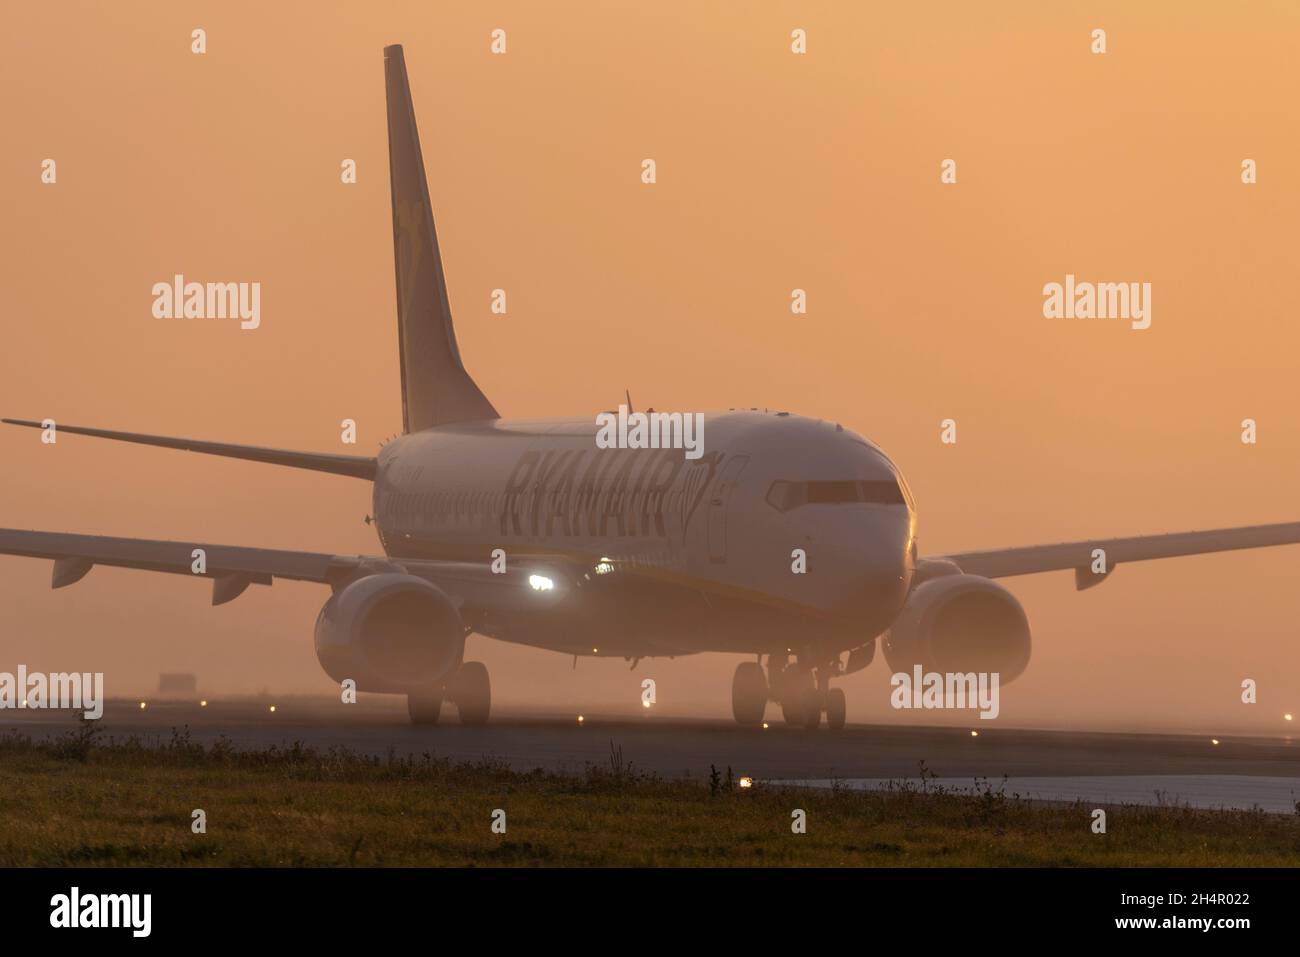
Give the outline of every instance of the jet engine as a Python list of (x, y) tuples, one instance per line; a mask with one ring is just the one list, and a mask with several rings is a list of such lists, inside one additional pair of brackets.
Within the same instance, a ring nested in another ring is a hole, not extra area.
[(456, 606), (444, 592), (427, 580), (398, 571), (363, 576), (337, 591), (323, 606), (315, 626), (315, 647), (319, 662), (333, 681), (355, 680), (357, 690), (388, 693), (427, 692), (449, 677), (462, 661), (466, 629)]
[(998, 672), (1000, 684), (1013, 680), (1023, 672), (1032, 654), (1030, 628), (1022, 606), (1010, 592), (992, 580), (974, 575), (960, 573), (943, 575), (923, 582), (911, 591), (902, 610), (884, 639), (883, 648), (887, 663), (893, 671), (911, 673), (918, 663), (925, 672), (953, 673)]

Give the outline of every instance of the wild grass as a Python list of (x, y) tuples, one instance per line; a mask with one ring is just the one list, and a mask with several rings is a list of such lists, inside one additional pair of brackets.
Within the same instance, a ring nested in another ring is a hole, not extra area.
[[(1294, 866), (1300, 863), (1300, 816), (1248, 811), (1207, 811), (1172, 805), (1107, 807), (1107, 834), (1092, 833), (1092, 805), (1038, 803), (981, 780), (970, 794), (937, 788), (922, 763), (920, 780), (879, 791), (786, 788), (760, 784), (745, 790), (724, 759), (692, 779), (668, 780), (640, 771), (612, 741), (610, 759), (578, 774), (515, 771), (495, 762), (455, 763), (433, 755), (372, 757), (338, 749), (320, 751), (300, 743), (248, 752), (223, 741), (201, 746), (182, 728), (166, 739), (112, 738), (90, 723), (62, 738), (37, 740), (12, 732), (0, 739), (0, 866), (856, 866)], [(806, 834), (791, 833), (792, 811), (806, 812)], [(506, 833), (492, 832), (493, 811), (506, 811)], [(205, 812), (206, 834), (192, 831), (195, 809)]]

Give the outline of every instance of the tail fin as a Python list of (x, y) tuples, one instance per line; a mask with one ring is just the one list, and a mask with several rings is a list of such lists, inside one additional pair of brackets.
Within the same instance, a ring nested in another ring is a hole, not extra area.
[(407, 433), (446, 423), (499, 418), (498, 413), (465, 370), (456, 343), (443, 270), (432, 215), (415, 118), (401, 45), (392, 45), (384, 49), (392, 204), (404, 428)]

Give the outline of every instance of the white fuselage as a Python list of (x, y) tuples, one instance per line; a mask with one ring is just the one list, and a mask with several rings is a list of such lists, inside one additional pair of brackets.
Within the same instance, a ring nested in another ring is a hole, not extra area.
[(386, 552), (395, 559), (442, 559), (487, 562), (498, 548), (508, 559), (554, 555), (616, 573), (606, 576), (621, 601), (588, 603), (568, 615), (551, 614), (493, 629), (492, 622), (477, 622), (474, 629), (508, 640), (588, 654), (681, 654), (710, 650), (768, 652), (809, 646), (847, 648), (867, 642), (886, 628), (904, 604), (915, 559), (915, 511), (897, 469), (875, 445), (834, 424), (783, 413), (737, 411), (704, 415), (702, 455), (689, 459), (683, 450), (599, 448), (596, 419), (496, 421), (442, 426), (403, 436), (382, 449), (374, 492), (375, 515)]

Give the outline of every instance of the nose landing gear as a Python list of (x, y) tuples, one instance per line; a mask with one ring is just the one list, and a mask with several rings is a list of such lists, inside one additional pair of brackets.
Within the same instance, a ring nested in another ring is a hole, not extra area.
[(829, 730), (841, 730), (846, 724), (846, 701), (843, 689), (829, 687), (830, 678), (841, 674), (838, 659), (813, 667), (803, 663), (791, 664), (786, 657), (769, 656), (767, 674), (758, 662), (743, 662), (737, 666), (732, 683), (733, 716), (741, 726), (757, 726), (762, 722), (767, 700), (779, 701), (786, 725), (814, 730), (820, 727), (823, 712)]
[(808, 730), (815, 730), (820, 726), (822, 714), (826, 715), (826, 724), (829, 730), (838, 731), (845, 727), (847, 707), (843, 689), (829, 687), (830, 678), (840, 673), (836, 661), (813, 669), (803, 669), (795, 687), (789, 694), (791, 705), (782, 704), (787, 710), (787, 723), (801, 725)]

